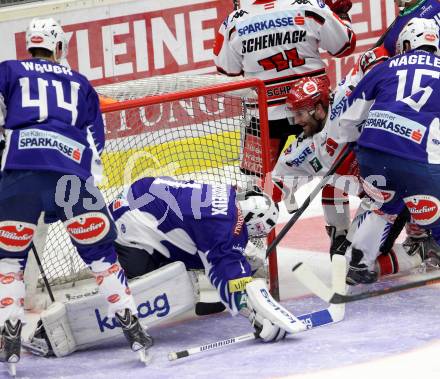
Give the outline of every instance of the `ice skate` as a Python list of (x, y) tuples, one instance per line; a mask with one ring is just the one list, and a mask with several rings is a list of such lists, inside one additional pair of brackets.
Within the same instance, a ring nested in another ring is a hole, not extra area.
[(1, 336), (1, 340), (0, 361), (4, 362), (7, 366), (7, 369), (10, 376), (15, 378), (16, 374), (16, 363), (18, 363), (20, 359), (21, 340), (21, 336), (22, 324), (21, 320), (17, 320), (15, 323), (8, 319), (5, 323), (2, 332)]
[(29, 341), (22, 340), (22, 347), (32, 354), (46, 357), (54, 355), (51, 345), (41, 320), (39, 320), (36, 328), (34, 334), (30, 337)]
[(139, 353), (140, 360), (147, 365), (151, 361), (151, 357), (147, 350), (153, 345), (153, 340), (151, 336), (142, 328), (137, 317), (133, 315), (129, 309), (125, 309), (122, 314), (116, 312), (116, 317), (122, 328), (124, 334), (129, 343), (132, 350)]
[(363, 258), (363, 254), (361, 250), (353, 248), (352, 251), (352, 257), (349, 266), (346, 279), (346, 283), (349, 285), (366, 284), (370, 284), (376, 282), (378, 278), (378, 274), (374, 271), (371, 271), (366, 264), (360, 262)]

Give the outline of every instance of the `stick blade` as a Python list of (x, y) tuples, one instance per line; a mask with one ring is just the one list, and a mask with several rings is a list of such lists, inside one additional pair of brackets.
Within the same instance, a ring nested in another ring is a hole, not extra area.
[(329, 310), (335, 320), (341, 321), (345, 316), (345, 304), (334, 304), (333, 302), (335, 295), (339, 294), (345, 296), (347, 289), (346, 281), (347, 267), (347, 262), (345, 256), (336, 254), (332, 258), (331, 267), (332, 265), (332, 290), (334, 294), (329, 301), (331, 304)]
[(293, 267), (292, 271), (295, 278), (299, 281), (305, 286), (313, 293), (319, 297), (328, 303), (333, 295), (333, 291), (326, 286), (313, 272), (308, 266), (303, 263), (300, 263)]

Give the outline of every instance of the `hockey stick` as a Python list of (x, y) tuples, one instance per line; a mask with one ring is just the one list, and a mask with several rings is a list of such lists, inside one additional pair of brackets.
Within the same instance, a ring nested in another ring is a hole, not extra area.
[(39, 270), (43, 280), (49, 296), (53, 304), (55, 300), (52, 290), (50, 286), (44, 270), (39, 256), (33, 242), (31, 242), (31, 248), (34, 254)]
[[(176, 352), (172, 352), (168, 354), (168, 359), (171, 361), (192, 355), (239, 343), (251, 340), (258, 339), (258, 333), (249, 333), (240, 336), (234, 337), (224, 340), (218, 341)], [(335, 308), (340, 306), (332, 304), (329, 308), (322, 310), (302, 315), (298, 317), (307, 327), (307, 330), (321, 326), (336, 323), (342, 320), (344, 317), (345, 312), (340, 310), (343, 308)]]
[[(306, 326), (308, 330), (321, 326), (339, 322), (343, 320), (345, 315), (345, 304), (332, 304), (326, 309), (305, 314), (298, 317)], [(258, 335), (255, 333), (249, 333), (247, 334), (199, 346), (176, 352), (172, 352), (168, 354), (168, 359), (171, 361), (207, 351), (251, 340), (257, 339)], [(345, 266), (332, 262), (332, 288), (334, 292), (345, 292)]]
[(321, 190), (328, 182), (339, 167), (352, 150), (350, 145), (346, 145), (345, 149), (335, 162), (328, 172), (324, 176), (318, 185), (317, 185), (298, 210), (296, 210), (294, 214), (278, 234), (276, 238), (272, 242), (269, 246), (266, 251), (266, 258), (268, 257), (272, 250), (276, 248), (276, 247), (286, 234), (293, 226), (308, 207), (312, 201), (317, 195)]
[[(325, 301), (334, 304), (344, 304), (350, 302), (356, 301), (378, 296), (429, 285), (440, 284), (440, 276), (436, 276), (404, 284), (366, 292), (350, 295), (340, 293), (329, 288), (303, 263), (298, 263), (292, 270), (297, 279), (319, 297)], [(339, 256), (335, 255), (332, 260)], [(342, 264), (342, 261), (336, 264)], [(346, 264), (345, 262), (344, 262), (344, 269)]]

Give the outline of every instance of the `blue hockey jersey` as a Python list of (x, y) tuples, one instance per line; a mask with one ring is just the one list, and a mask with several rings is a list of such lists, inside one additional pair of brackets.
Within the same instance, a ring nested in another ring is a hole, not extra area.
[(373, 68), (360, 82), (349, 97), (349, 109), (342, 116), (340, 120), (341, 129), (352, 137), (347, 140), (355, 141), (358, 137), (358, 145), (375, 149), (407, 159), (433, 164), (440, 164), (440, 109), (439, 105), (440, 83), (440, 56), (422, 51), (413, 51), (408, 53), (399, 55)]
[(396, 55), (396, 45), (398, 37), (404, 27), (409, 21), (411, 19), (415, 17), (419, 18), (434, 19), (440, 28), (440, 1), (436, 0), (426, 0), (420, 2), (412, 7), (401, 11), (392, 27), (387, 33), (384, 39), (384, 46), (387, 50), (391, 56)]
[(57, 63), (40, 59), (30, 59), (21, 61), (15, 60), (5, 61), (0, 64), (0, 126), (5, 127), (6, 147), (3, 158), (2, 169), (19, 169), (48, 170), (77, 175), (84, 180), (93, 175), (97, 181), (102, 174), (100, 155), (104, 147), (104, 127), (97, 94), (84, 76)]
[(236, 205), (236, 193), (233, 187), (223, 184), (208, 185), (189, 181), (179, 181), (163, 177), (156, 178), (146, 177), (135, 182), (118, 198), (108, 205), (118, 229), (117, 243), (141, 249), (151, 254), (156, 251), (173, 261), (181, 261), (189, 268), (204, 268), (212, 284), (216, 287), (223, 302), (235, 313), (240, 309), (241, 291), (252, 275), (250, 266), (244, 255), (245, 248), (248, 242), (248, 233), (242, 215)]

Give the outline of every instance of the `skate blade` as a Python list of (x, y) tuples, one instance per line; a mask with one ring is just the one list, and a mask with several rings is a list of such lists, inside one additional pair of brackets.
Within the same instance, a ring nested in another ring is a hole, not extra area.
[(146, 365), (148, 365), (151, 361), (152, 360), (152, 356), (148, 350), (142, 349), (138, 351), (140, 361)]
[(10, 362), (6, 363), (7, 367), (7, 370), (9, 374), (12, 378), (15, 378), (16, 376), (16, 363), (8, 363)]

